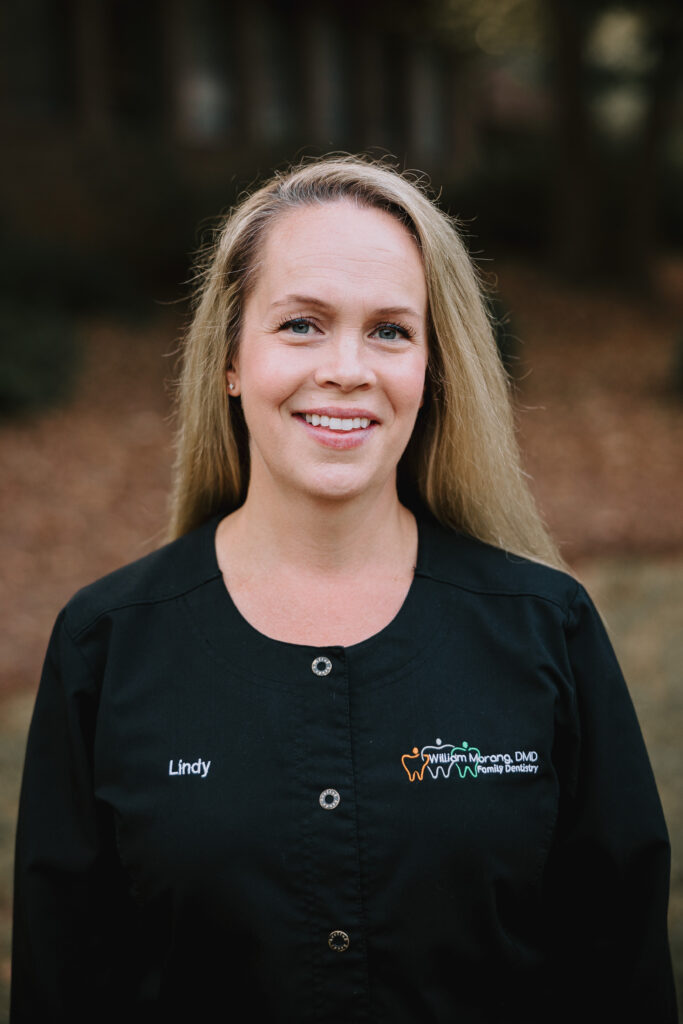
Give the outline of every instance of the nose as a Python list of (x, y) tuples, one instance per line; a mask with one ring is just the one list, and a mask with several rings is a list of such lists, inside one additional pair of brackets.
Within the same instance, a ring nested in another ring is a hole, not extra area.
[(375, 374), (370, 364), (369, 357), (362, 335), (354, 331), (341, 331), (329, 339), (320, 350), (321, 358), (314, 375), (316, 384), (321, 387), (335, 387), (344, 392), (348, 392), (359, 388), (369, 388), (375, 381)]

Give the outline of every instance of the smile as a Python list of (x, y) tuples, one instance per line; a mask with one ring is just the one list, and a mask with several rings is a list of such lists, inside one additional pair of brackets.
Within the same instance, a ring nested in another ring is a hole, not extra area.
[(334, 431), (349, 431), (367, 428), (371, 421), (364, 417), (346, 418), (332, 417), (325, 415), (312, 414), (306, 413), (304, 416), (306, 422), (313, 426), (322, 426)]

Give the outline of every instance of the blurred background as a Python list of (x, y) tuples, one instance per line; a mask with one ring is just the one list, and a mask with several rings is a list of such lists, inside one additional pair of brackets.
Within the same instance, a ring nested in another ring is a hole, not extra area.
[(683, 478), (681, 472), (683, 411), (683, 8), (672, 0), (400, 0), (336, 4), (267, 0), (239, 4), (201, 0), (5, 0), (1, 19), (0, 304), (0, 742), (0, 1022), (5, 1020), (10, 973), (11, 867), (18, 788), (28, 722), (51, 624), (73, 590), (161, 543), (170, 478), (173, 382), (178, 346), (187, 320), (193, 256), (237, 197), (286, 162), (333, 151), (369, 153), (426, 174), (442, 205), (457, 217), (481, 271), (513, 386), (524, 462), (543, 513), (572, 568), (591, 590), (606, 620), (638, 709), (674, 842), (671, 935), (679, 992), (683, 990), (683, 788), (679, 750), (683, 716)]

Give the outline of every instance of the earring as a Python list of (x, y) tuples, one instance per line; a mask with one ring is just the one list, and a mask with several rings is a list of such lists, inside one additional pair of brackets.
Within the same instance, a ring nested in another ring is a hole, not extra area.
[(235, 387), (235, 384), (231, 382), (230, 382), (228, 386), (229, 386), (229, 390), (233, 391)]

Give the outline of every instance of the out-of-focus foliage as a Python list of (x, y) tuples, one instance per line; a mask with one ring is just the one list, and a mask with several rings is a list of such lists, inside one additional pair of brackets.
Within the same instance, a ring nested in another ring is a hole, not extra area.
[(0, 252), (0, 278), (2, 294), (16, 304), (31, 309), (38, 307), (58, 308), (70, 313), (88, 312), (118, 305), (130, 291), (125, 270), (109, 257), (104, 244), (103, 251), (87, 252), (68, 239), (59, 240), (54, 237), (36, 239), (7, 233), (4, 240), (4, 247)]
[(501, 56), (516, 50), (536, 50), (542, 47), (543, 9), (542, 0), (442, 0), (434, 4), (434, 18), (439, 31), (447, 33), (457, 50), (467, 52), (478, 52), (492, 56)]
[(674, 388), (679, 398), (683, 399), (683, 325), (681, 325), (676, 342), (674, 356), (673, 379)]
[(70, 394), (79, 360), (80, 350), (73, 320), (64, 310), (57, 307), (37, 306), (0, 296), (0, 416), (17, 415), (62, 400)]

